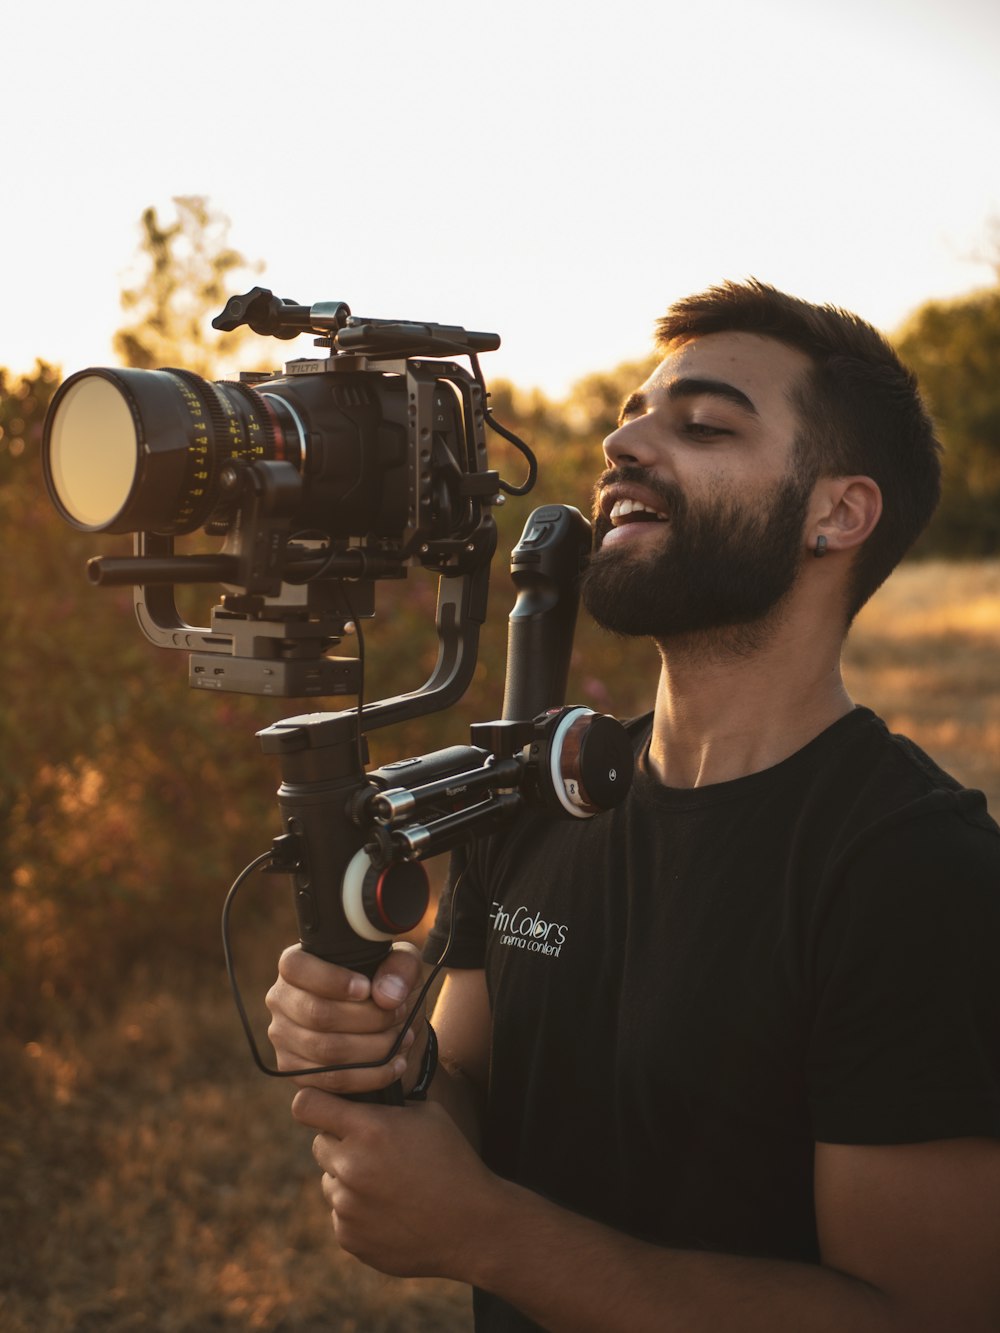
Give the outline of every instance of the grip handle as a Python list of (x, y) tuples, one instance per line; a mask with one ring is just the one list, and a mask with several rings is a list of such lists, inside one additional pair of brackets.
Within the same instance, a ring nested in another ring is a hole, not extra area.
[(517, 545), (511, 553), (511, 576), (518, 594), (509, 616), (506, 676), (502, 718), (506, 720), (527, 720), (546, 710), (564, 704), (579, 601), (579, 581), (585, 559), (591, 548), (591, 526), (577, 508), (564, 505), (549, 505), (538, 508), (530, 515)]

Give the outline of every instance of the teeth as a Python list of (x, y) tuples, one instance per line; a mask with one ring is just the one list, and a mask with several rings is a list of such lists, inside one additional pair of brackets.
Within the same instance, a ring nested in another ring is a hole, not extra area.
[(636, 512), (645, 512), (653, 514), (659, 521), (667, 521), (666, 513), (656, 510), (640, 501), (627, 498), (615, 502), (610, 512), (611, 522), (616, 522)]

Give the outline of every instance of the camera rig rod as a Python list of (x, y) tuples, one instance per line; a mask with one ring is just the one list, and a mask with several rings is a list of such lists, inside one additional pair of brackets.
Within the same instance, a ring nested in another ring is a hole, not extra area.
[(254, 287), (247, 293), (230, 298), (224, 310), (212, 320), (213, 327), (228, 333), (246, 324), (253, 332), (288, 340), (310, 332), (318, 335), (317, 343), (343, 353), (385, 358), (404, 356), (452, 356), (496, 350), (500, 345), (500, 336), (491, 332), (472, 332), (458, 326), (353, 316), (348, 305), (340, 301), (326, 301), (305, 306), (286, 298), (278, 298), (268, 289)]
[[(521, 768), (514, 759), (492, 761), (492, 756), (487, 756), (488, 762), (475, 769), (460, 772), (414, 788), (404, 787), (386, 790), (373, 795), (366, 801), (366, 814), (390, 827), (403, 823), (426, 806), (443, 798), (456, 799), (484, 789), (489, 790), (518, 785), (521, 778)], [(484, 753), (469, 746), (469, 754)]]

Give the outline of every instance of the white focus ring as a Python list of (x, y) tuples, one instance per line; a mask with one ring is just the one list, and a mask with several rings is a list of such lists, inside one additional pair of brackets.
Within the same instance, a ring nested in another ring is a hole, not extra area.
[(585, 803), (577, 781), (563, 776), (561, 769), (562, 753), (566, 738), (575, 723), (585, 717), (594, 716), (594, 710), (583, 707), (576, 707), (568, 710), (557, 725), (552, 737), (549, 750), (549, 774), (554, 792), (561, 806), (574, 818), (589, 818), (594, 810)]
[(349, 925), (356, 935), (366, 940), (377, 942), (391, 941), (395, 938), (392, 934), (379, 931), (371, 922), (364, 908), (364, 887), (367, 874), (373, 867), (372, 862), (367, 852), (362, 848), (357, 851), (345, 870), (342, 888), (342, 903), (345, 917)]

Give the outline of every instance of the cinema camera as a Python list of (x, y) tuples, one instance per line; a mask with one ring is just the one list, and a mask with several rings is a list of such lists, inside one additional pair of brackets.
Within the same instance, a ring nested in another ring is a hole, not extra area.
[[(368, 771), (364, 732), (452, 706), (473, 679), (496, 536), (492, 505), (531, 489), (537, 468), (530, 449), (493, 419), (477, 354), (499, 347), (499, 336), (443, 325), (354, 317), (342, 301), (300, 306), (259, 287), (231, 299), (212, 325), (289, 339), (310, 332), (327, 356), (287, 362), (283, 375), (241, 375), (238, 382), (209, 382), (185, 370), (87, 369), (68, 377), (52, 401), (44, 428), (43, 459), (47, 489), (64, 520), (84, 532), (134, 534), (134, 557), (97, 557), (87, 564), (95, 585), (133, 585), (138, 624), (153, 644), (189, 653), (189, 683), (196, 688), (288, 697), (354, 695), (356, 708), (291, 717), (259, 732), (262, 749), (280, 759), (282, 833), (256, 862), (291, 875), (301, 943), (308, 951), (371, 975), (396, 937), (416, 926), (426, 911), (429, 889), (422, 861), (501, 827), (531, 804), (563, 817), (586, 818), (619, 802), (632, 779), (632, 755), (627, 736), (615, 719), (563, 704), (577, 610), (577, 583), (590, 543), (590, 526), (575, 508), (550, 504), (532, 512), (510, 562), (517, 598), (509, 616), (507, 676), (501, 719), (472, 725), (471, 742)], [(438, 574), (437, 663), (423, 686), (387, 699), (364, 702), (362, 620), (374, 615), (376, 581), (403, 578), (414, 565)], [(206, 629), (187, 624), (176, 609), (175, 584), (222, 583), (225, 592)], [(508, 438), (529, 460), (526, 483), (513, 487), (488, 467), (485, 426)], [(201, 529), (224, 539), (219, 554), (177, 554), (174, 538)], [(329, 654), (353, 628), (357, 635), (356, 657)], [(450, 358), (468, 357), (469, 371)]]

